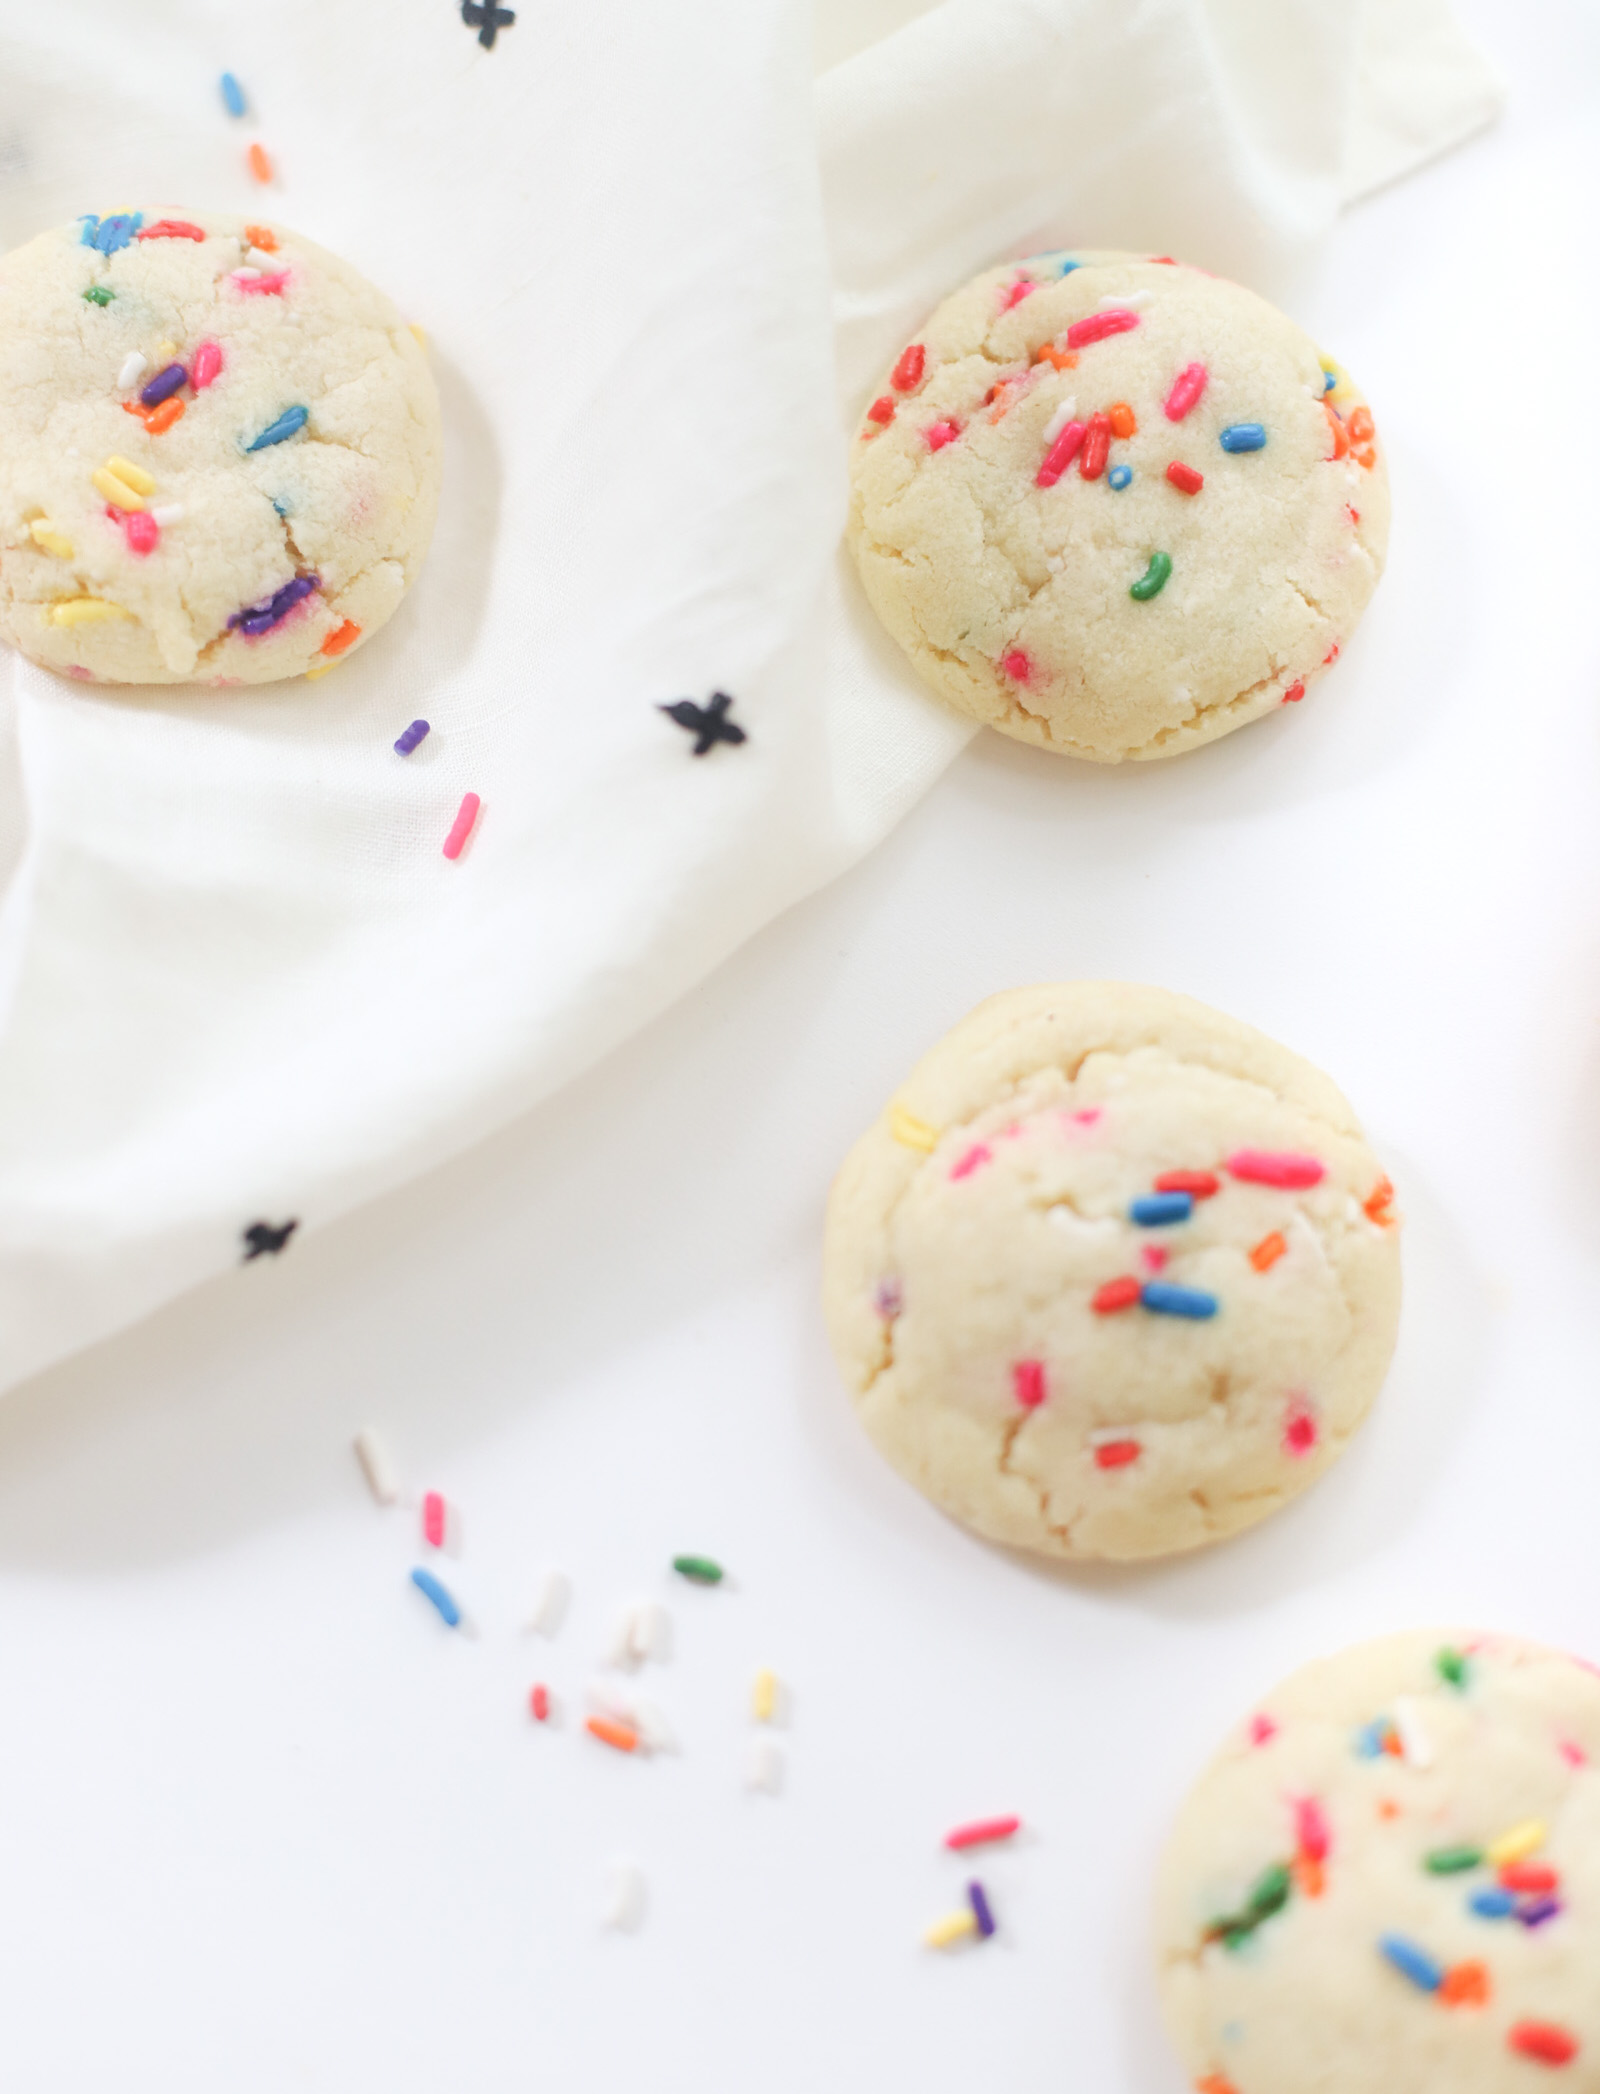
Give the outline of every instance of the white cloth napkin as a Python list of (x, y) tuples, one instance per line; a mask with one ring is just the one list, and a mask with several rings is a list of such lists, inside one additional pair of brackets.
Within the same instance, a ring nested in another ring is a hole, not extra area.
[[(867, 851), (934, 780), (968, 731), (922, 694), (863, 610), (836, 552), (845, 499), (842, 419), (936, 298), (997, 257), (1072, 242), (1177, 252), (1280, 293), (1350, 192), (1405, 171), (1492, 117), (1499, 89), (1436, 0), (1372, 0), (1367, 12), (1291, 0), (834, 0), (816, 24), (820, 52), (846, 55), (811, 86), (811, 18), (801, 0), (613, 0), (601, 11), (524, 1), (486, 49), (454, 0), (290, 0), (248, 11), (227, 0), (75, 0), (72, 8), (8, 10), (0, 59), (0, 250), (81, 212), (191, 205), (272, 214), (349, 256), (426, 328), (444, 401), (448, 465), (438, 537), (421, 583), (389, 628), (327, 679), (245, 691), (107, 691), (0, 668), (0, 1388), (129, 1321), (240, 1256), (250, 1223), (316, 1225), (470, 1144), (572, 1077), (709, 971), (757, 927)], [(660, 705), (726, 691), (748, 740), (701, 757)], [(466, 789), (484, 799), (478, 833), (456, 864), (440, 847)], [(245, 85), (248, 120), (227, 117), (216, 84), (227, 68)], [(279, 169), (268, 195), (244, 171), (256, 137)], [(416, 715), (434, 730), (409, 760), (390, 745)]]

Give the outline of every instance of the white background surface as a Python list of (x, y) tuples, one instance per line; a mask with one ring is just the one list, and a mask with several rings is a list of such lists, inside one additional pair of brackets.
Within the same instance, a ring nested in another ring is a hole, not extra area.
[[(859, 871), (789, 917), (600, 1071), (480, 1153), (25, 1387), (0, 1408), (0, 1648), (6, 1655), (0, 1925), (7, 2084), (63, 2091), (642, 2088), (653, 2094), (1069, 2088), (1176, 2094), (1145, 1963), (1146, 1884), (1169, 1812), (1221, 1732), (1275, 1676), (1320, 1648), (1431, 1618), (1513, 1628), (1600, 1654), (1595, 1254), (1600, 1233), (1600, 734), (1594, 634), (1597, 19), (1586, 7), (1476, 0), (1461, 11), (1512, 76), (1513, 110), (1499, 133), (1349, 215), (1299, 316), (1369, 389), (1393, 463), (1397, 518), (1390, 574), (1339, 671), (1304, 705), (1172, 766), (1100, 773), (981, 737), (901, 831)], [(1183, 988), (1259, 1024), (1329, 1068), (1359, 1106), (1406, 1207), (1407, 1311), (1398, 1362), (1372, 1427), (1311, 1500), (1225, 1550), (1134, 1573), (1058, 1574), (985, 1547), (943, 1522), (879, 1463), (837, 1388), (815, 1311), (818, 1222), (831, 1168), (914, 1057), (983, 994), (1018, 981), (1114, 974)], [(648, 1685), (684, 1737), (683, 1757), (635, 1764), (578, 1736), (579, 1699), (621, 1601), (655, 1591), (672, 1606), (676, 1649)], [(347, 1444), (368, 1418), (464, 1512), (465, 1555), (446, 1570), (484, 1634), (448, 1636), (407, 1584), (415, 1526), (367, 1500)], [(916, 1944), (965, 1879), (937, 1841), (962, 1816), (1020, 1809), (1031, 1837), (982, 1867), (1004, 1930), (985, 1951), (939, 1959)], [(742, 1793), (748, 1677), (766, 1662), (794, 1689), (783, 1796)], [(603, 1864), (623, 1852), (644, 1866), (652, 1904), (637, 1937), (598, 1932)], [(514, 1633), (547, 1562), (573, 1574), (578, 1602), (553, 1647)], [(735, 1589), (667, 1589), (666, 1558), (686, 1547), (722, 1556)], [(560, 1727), (532, 1726), (523, 1696), (542, 1674), (563, 1702)]]

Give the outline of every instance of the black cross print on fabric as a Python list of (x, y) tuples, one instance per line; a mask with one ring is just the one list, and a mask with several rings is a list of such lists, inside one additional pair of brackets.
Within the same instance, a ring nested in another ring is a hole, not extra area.
[(246, 1248), (241, 1262), (248, 1262), (264, 1254), (279, 1255), (283, 1250), (299, 1224), (297, 1219), (292, 1219), (279, 1227), (259, 1220), (241, 1232)]
[(499, 29), (513, 26), (516, 18), (514, 11), (494, 4), (492, 0), (487, 0), (487, 4), (478, 4), (478, 0), (462, 0), (461, 15), (465, 25), (478, 29), (478, 40), (485, 49), (493, 49)]
[(704, 756), (719, 740), (738, 745), (747, 739), (745, 731), (726, 716), (733, 700), (727, 693), (713, 693), (710, 705), (703, 708), (687, 699), (658, 707), (681, 727), (695, 735), (694, 757)]

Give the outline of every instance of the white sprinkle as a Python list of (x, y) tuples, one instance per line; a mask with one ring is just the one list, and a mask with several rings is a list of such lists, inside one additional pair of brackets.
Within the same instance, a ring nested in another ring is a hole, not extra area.
[(533, 1609), (526, 1625), (527, 1631), (551, 1638), (558, 1632), (570, 1599), (571, 1582), (560, 1570), (550, 1570), (542, 1579)]
[(606, 1681), (592, 1679), (585, 1684), (585, 1700), (595, 1714), (636, 1727), (636, 1710), (633, 1698), (623, 1690)]
[(1058, 406), (1045, 426), (1042, 439), (1046, 446), (1052, 445), (1076, 414), (1076, 396), (1068, 396)]
[(1435, 1754), (1416, 1702), (1409, 1697), (1399, 1697), (1396, 1702), (1394, 1720), (1404, 1759), (1412, 1767), (1425, 1771), (1435, 1764)]
[(609, 1930), (633, 1932), (642, 1924), (646, 1905), (646, 1886), (642, 1871), (631, 1861), (619, 1858), (609, 1863), (606, 1870), (607, 1892), (602, 1912), (602, 1926)]
[(640, 1698), (633, 1703), (632, 1720), (644, 1747), (651, 1752), (676, 1753), (679, 1749), (678, 1739), (664, 1714), (654, 1702)]
[(655, 1602), (640, 1602), (631, 1609), (630, 1630), (630, 1650), (634, 1660), (641, 1663), (651, 1659), (662, 1663), (670, 1651), (670, 1620), (664, 1607)]
[(234, 279), (247, 278), (253, 279), (258, 277), (263, 273), (259, 269), (246, 265), (242, 265), (231, 272)]
[(782, 1752), (774, 1740), (763, 1736), (752, 1740), (748, 1750), (746, 1766), (746, 1786), (750, 1791), (777, 1794), (782, 1786), (784, 1763)]
[(1114, 1217), (1087, 1217), (1080, 1214), (1069, 1204), (1062, 1202), (1045, 1209), (1047, 1217), (1055, 1228), (1077, 1235), (1089, 1241), (1104, 1242), (1120, 1233), (1120, 1225)]
[(606, 1651), (605, 1663), (618, 1668), (630, 1668), (637, 1662), (635, 1650), (635, 1627), (636, 1607), (630, 1605), (616, 1619)]
[(119, 388), (126, 389), (134, 385), (147, 367), (147, 359), (139, 351), (131, 351), (122, 364), (117, 381)]
[[(389, 1506), (397, 1503), (400, 1495), (399, 1478), (388, 1449), (375, 1427), (361, 1428), (353, 1441), (355, 1453), (374, 1497), (380, 1505)], [(156, 519), (159, 524), (168, 520), (157, 512)]]
[(158, 526), (164, 528), (182, 519), (186, 512), (184, 503), (170, 503), (153, 506), (149, 513)]
[(1151, 289), (1146, 288), (1124, 293), (1107, 294), (1099, 302), (1100, 308), (1138, 308), (1150, 302), (1155, 294)]

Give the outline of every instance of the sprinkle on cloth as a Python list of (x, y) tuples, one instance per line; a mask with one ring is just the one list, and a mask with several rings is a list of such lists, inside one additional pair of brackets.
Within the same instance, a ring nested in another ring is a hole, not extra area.
[(717, 1585), (724, 1581), (726, 1574), (724, 1568), (713, 1559), (702, 1555), (684, 1554), (673, 1557), (671, 1567), (677, 1574), (690, 1582), (705, 1585)]
[(978, 1935), (982, 1939), (991, 1939), (997, 1930), (991, 1907), (981, 1883), (972, 1879), (967, 1886), (968, 1901)]
[(558, 1633), (571, 1597), (571, 1580), (560, 1570), (549, 1570), (543, 1577), (526, 1625), (529, 1632), (552, 1638)]
[(747, 741), (745, 730), (728, 717), (733, 700), (727, 693), (716, 692), (704, 709), (689, 699), (657, 706), (660, 710), (695, 737), (692, 755), (703, 758), (719, 741), (737, 745)]
[(776, 1673), (770, 1668), (761, 1668), (753, 1678), (751, 1694), (751, 1713), (754, 1720), (761, 1723), (773, 1723), (776, 1719), (779, 1694), (779, 1683)]
[(220, 76), (219, 86), (225, 108), (229, 116), (236, 119), (243, 118), (247, 112), (246, 98), (238, 79), (230, 72), (225, 72)]
[(454, 821), (442, 845), (442, 854), (448, 859), (454, 861), (459, 859), (478, 819), (482, 803), (479, 794), (469, 792), (464, 795)]
[(970, 1905), (965, 1909), (952, 1913), (933, 1923), (924, 1931), (923, 1943), (930, 1948), (944, 1950), (977, 1938), (979, 1925)]
[(515, 24), (516, 15), (513, 10), (494, 4), (494, 0), (462, 0), (461, 18), (468, 27), (476, 29), (478, 42), (486, 51), (494, 48), (498, 32)]
[(629, 1754), (636, 1753), (640, 1744), (640, 1734), (632, 1726), (601, 1716), (590, 1716), (585, 1723), (585, 1730), (595, 1739), (617, 1751)]
[(465, 1627), (465, 1618), (461, 1609), (446, 1587), (428, 1569), (417, 1567), (410, 1574), (412, 1583), (433, 1605), (448, 1628), (457, 1629)]
[(1013, 1838), (1022, 1826), (1020, 1816), (1007, 1815), (975, 1821), (959, 1826), (946, 1835), (943, 1844), (951, 1850), (958, 1851), (978, 1845), (1005, 1841)]
[(608, 1865), (606, 1880), (606, 1894), (601, 1917), (601, 1925), (609, 1931), (634, 1932), (642, 1925), (647, 1905), (647, 1890), (642, 1872), (633, 1862), (617, 1859)]
[(397, 739), (393, 745), (396, 752), (404, 757), (413, 753), (430, 731), (430, 724), (425, 720), (418, 719), (412, 722)]
[(441, 1493), (429, 1491), (423, 1495), (421, 1510), (423, 1536), (429, 1546), (442, 1549), (446, 1543), (448, 1516), (447, 1504)]
[(389, 1507), (398, 1503), (401, 1492), (399, 1474), (389, 1449), (376, 1427), (368, 1426), (358, 1431), (353, 1443), (355, 1454), (373, 1497), (380, 1506)]
[(542, 1724), (548, 1721), (551, 1711), (551, 1697), (548, 1687), (542, 1683), (535, 1683), (530, 1691), (529, 1700), (530, 1712), (534, 1720)]
[(248, 1262), (263, 1255), (280, 1255), (299, 1225), (298, 1219), (292, 1219), (284, 1224), (276, 1226), (263, 1221), (252, 1223), (242, 1233), (246, 1247), (241, 1262)]
[(746, 1756), (746, 1786), (751, 1792), (777, 1795), (782, 1787), (784, 1764), (783, 1756), (775, 1741), (768, 1737), (758, 1737), (750, 1741)]
[(271, 184), (274, 172), (272, 161), (264, 148), (259, 142), (253, 142), (249, 148), (246, 157), (248, 169), (254, 179), (262, 185)]

